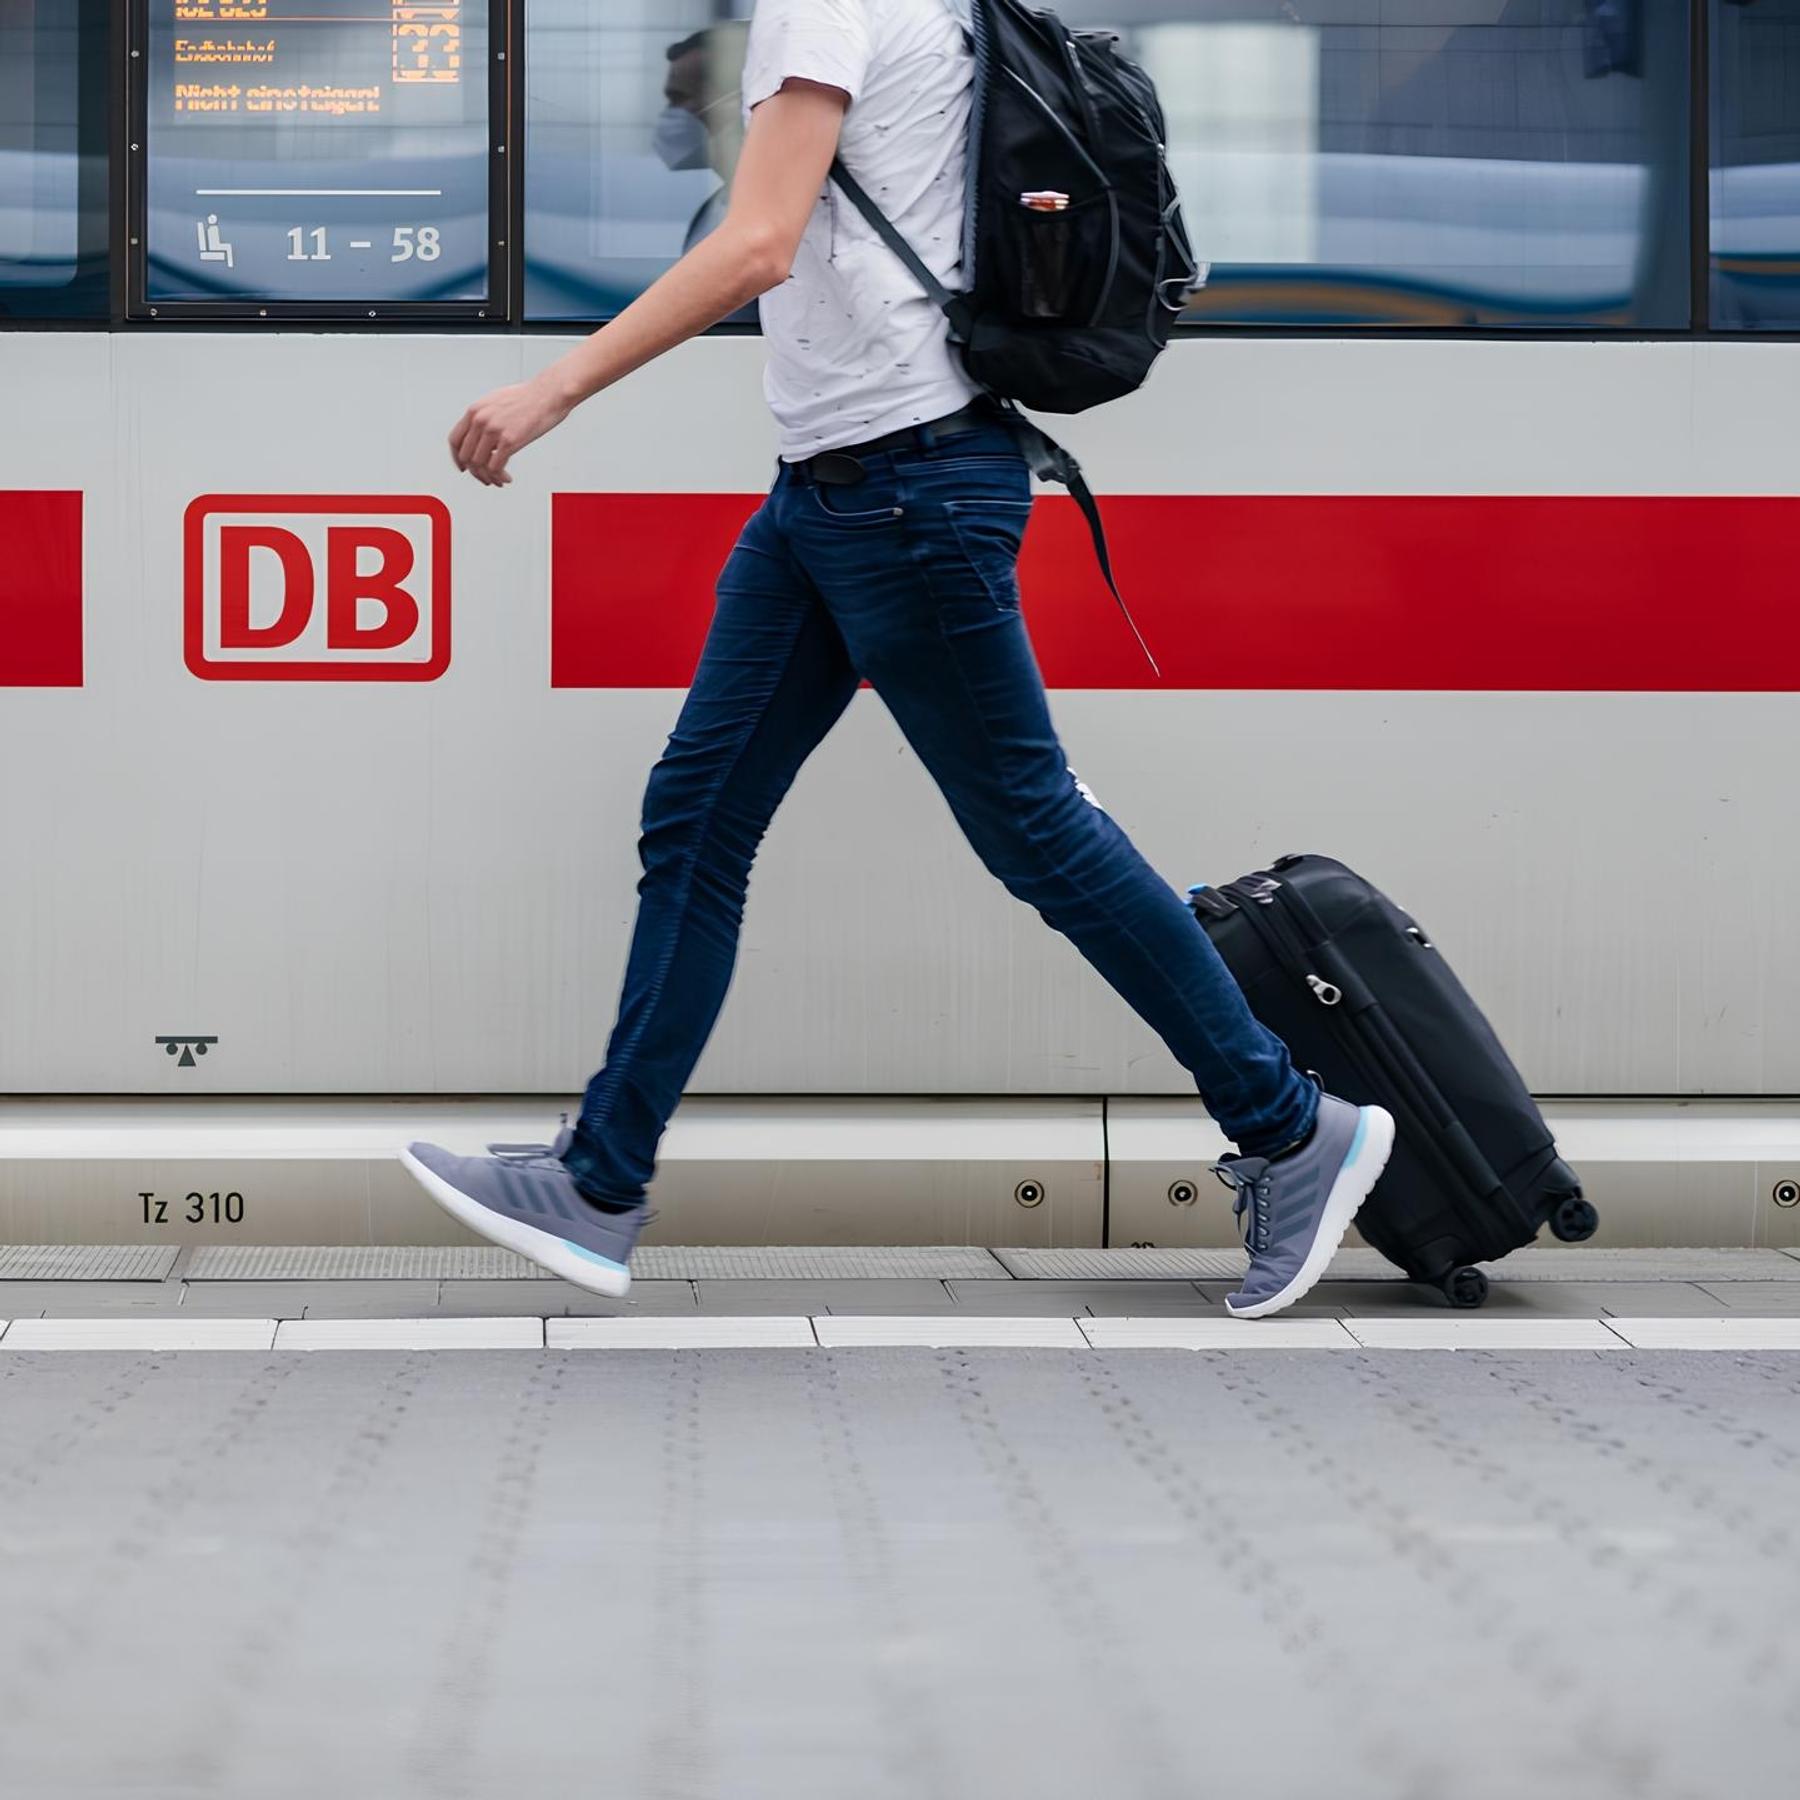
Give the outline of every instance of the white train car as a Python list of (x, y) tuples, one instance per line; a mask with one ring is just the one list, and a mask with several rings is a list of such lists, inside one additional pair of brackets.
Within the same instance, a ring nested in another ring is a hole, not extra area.
[[(391, 1147), (421, 1116), (472, 1141), (546, 1125), (600, 1057), (632, 919), (637, 806), (704, 632), (711, 578), (774, 465), (754, 335), (709, 337), (586, 407), (491, 492), (454, 475), (444, 437), (468, 401), (556, 356), (557, 334), (137, 325), (0, 334), (0, 1093), (0, 1236), (410, 1242), (438, 1228), (390, 1167)], [(1792, 450), (1800, 345), (1709, 336), (1419, 339), (1197, 334), (1179, 340), (1142, 395), (1067, 425), (1110, 514), (1123, 583), (1165, 672), (1152, 677), (1105, 594), (1067, 500), (1046, 494), (1026, 544), (1025, 606), (1073, 764), (1173, 884), (1221, 879), (1298, 848), (1344, 856), (1425, 917), (1560, 1120), (1619, 1241), (1800, 1242), (1789, 1184), (1800, 1175), (1800, 948), (1793, 747), (1800, 736), (1799, 490)], [(875, 696), (866, 692), (803, 774), (758, 863), (734, 994), (673, 1135), (660, 1194), (672, 1232), (719, 1239), (1210, 1243), (1229, 1227), (1185, 1188), (1216, 1143), (1170, 1057), (1069, 949), (985, 877)]]

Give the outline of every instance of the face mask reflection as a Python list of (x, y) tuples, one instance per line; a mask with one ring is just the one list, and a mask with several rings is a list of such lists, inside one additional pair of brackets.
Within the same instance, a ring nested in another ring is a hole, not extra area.
[(658, 117), (651, 140), (655, 152), (666, 167), (673, 171), (699, 170), (713, 163), (712, 129), (708, 122), (712, 114), (739, 104), (740, 95), (734, 92), (696, 110), (676, 103), (666, 106)]
[(703, 121), (699, 115), (685, 107), (670, 105), (657, 118), (652, 140), (654, 151), (667, 168), (673, 171), (697, 170), (706, 167), (709, 161), (709, 138)]

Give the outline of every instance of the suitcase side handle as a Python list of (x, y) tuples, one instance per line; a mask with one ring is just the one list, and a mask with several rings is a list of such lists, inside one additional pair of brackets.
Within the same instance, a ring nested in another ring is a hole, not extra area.
[(1236, 904), (1222, 891), (1205, 884), (1200, 884), (1187, 889), (1188, 904), (1196, 913), (1203, 912), (1214, 918), (1227, 918), (1239, 910)]

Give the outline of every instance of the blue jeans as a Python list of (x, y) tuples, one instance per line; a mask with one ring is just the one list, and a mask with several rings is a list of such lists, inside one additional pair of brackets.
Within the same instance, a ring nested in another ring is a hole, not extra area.
[(607, 1062), (591, 1084), (565, 1160), (584, 1192), (617, 1205), (642, 1200), (660, 1138), (717, 1019), (733, 969), (751, 864), (768, 824), (804, 761), (841, 716), (865, 676), (888, 707), (987, 868), (1072, 942), (1191, 1072), (1209, 1112), (1246, 1154), (1266, 1154), (1310, 1132), (1318, 1093), (1295, 1069), (1285, 1045), (1255, 1020), (1233, 978), (1181, 898), (1145, 862), (1116, 822), (1082, 793), (1059, 745), (1020, 608), (1015, 566), (1031, 503), (1028, 470), (1005, 427), (999, 425), (864, 459), (869, 476), (854, 486), (821, 485), (802, 467), (784, 466), (769, 499), (748, 524), (719, 581), (716, 611), (695, 681), (644, 800), (639, 911)]

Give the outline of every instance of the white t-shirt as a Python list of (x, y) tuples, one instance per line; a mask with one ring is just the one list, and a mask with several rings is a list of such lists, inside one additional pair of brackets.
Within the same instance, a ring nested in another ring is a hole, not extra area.
[[(845, 164), (947, 288), (960, 290), (973, 60), (948, 0), (756, 0), (747, 47), (742, 96), (748, 111), (797, 77), (837, 88), (851, 95), (839, 151)], [(828, 182), (806, 228), (789, 280), (761, 298), (761, 314), (769, 358), (764, 391), (780, 428), (782, 457), (792, 461), (958, 412), (979, 392), (953, 357), (942, 312), (834, 185)]]

